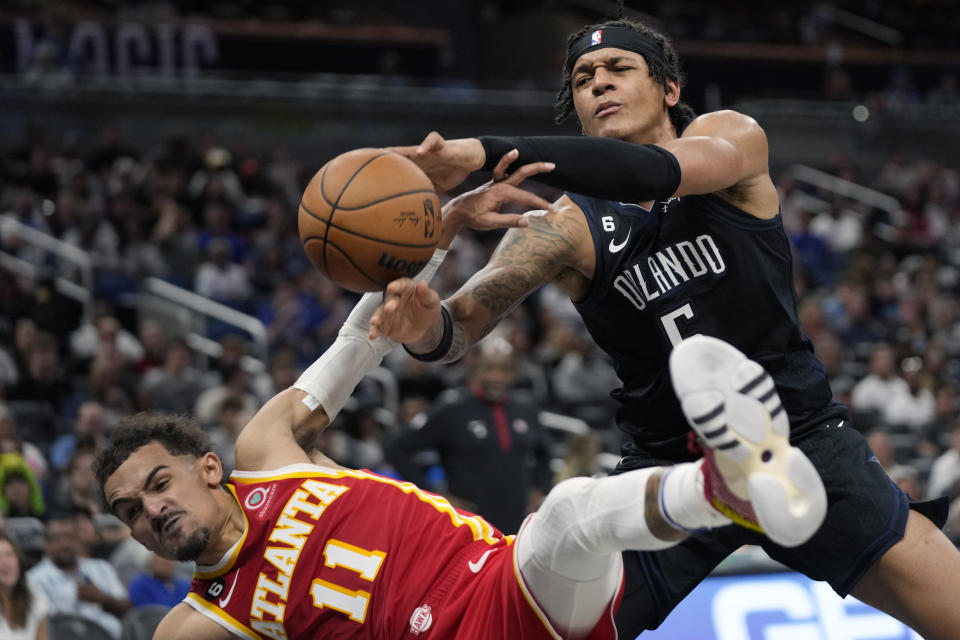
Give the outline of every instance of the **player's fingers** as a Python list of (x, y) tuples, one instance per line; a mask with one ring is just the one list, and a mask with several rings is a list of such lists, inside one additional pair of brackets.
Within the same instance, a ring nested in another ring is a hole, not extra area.
[(530, 192), (507, 183), (504, 183), (497, 186), (498, 194), (502, 202), (515, 202), (531, 209), (542, 209), (546, 210), (551, 208), (551, 203), (545, 199)]
[(381, 334), (379, 329), (380, 325), (380, 321), (379, 310), (374, 313), (374, 314), (371, 318), (368, 333), (368, 337), (370, 340), (374, 340), (378, 338)]
[(426, 281), (419, 281), (417, 285), (415, 292), (418, 302), (424, 307), (429, 309), (439, 303), (439, 294), (428, 285)]
[(495, 182), (506, 180), (506, 172), (509, 166), (517, 159), (519, 152), (517, 149), (513, 149), (502, 156), (493, 170), (492, 177)]
[(537, 162), (524, 165), (520, 167), (505, 180), (509, 184), (517, 185), (524, 180), (529, 177), (537, 174), (549, 172), (555, 170), (555, 163), (549, 162)]
[(368, 333), (368, 337), (372, 340), (374, 340), (383, 334), (382, 328), (383, 316), (381, 312), (382, 307), (378, 308), (371, 317), (370, 321), (370, 325)]
[(494, 213), (484, 220), (488, 223), (484, 226), (488, 229), (525, 227), (529, 226), (529, 221), (523, 214), (518, 214)]
[(389, 282), (385, 290), (384, 297), (385, 301), (390, 298), (400, 296), (403, 292), (413, 281), (408, 278), (398, 278)]
[(384, 148), (386, 151), (396, 153), (405, 157), (413, 157), (416, 153), (420, 146), (413, 145), (415, 146), (393, 146)]
[(426, 137), (420, 145), (418, 149), (418, 154), (425, 154), (439, 150), (443, 145), (445, 141), (439, 133), (435, 131), (431, 131)]
[(384, 293), (384, 301), (371, 319), (371, 337), (375, 338), (379, 335), (390, 335), (394, 328), (403, 297), (403, 292), (408, 288), (407, 283), (402, 281), (407, 279), (398, 279), (389, 283)]

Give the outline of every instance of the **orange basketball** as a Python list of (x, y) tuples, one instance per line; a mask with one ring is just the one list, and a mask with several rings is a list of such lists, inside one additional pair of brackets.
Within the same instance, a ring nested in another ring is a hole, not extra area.
[(382, 290), (388, 282), (399, 277), (415, 275), (429, 260), (438, 242), (441, 213), (439, 200), (428, 177), (411, 161), (399, 155), (382, 149), (363, 148), (341, 154), (324, 165), (311, 180), (303, 194), (298, 215), (299, 233), (305, 252), (314, 266), (345, 289), (357, 292)]

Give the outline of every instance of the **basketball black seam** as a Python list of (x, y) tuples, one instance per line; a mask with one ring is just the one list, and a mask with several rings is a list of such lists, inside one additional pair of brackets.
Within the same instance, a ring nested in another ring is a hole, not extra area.
[(326, 174), (329, 169), (325, 170), (321, 178), (320, 187), (321, 195), (327, 203), (331, 206), (331, 210), (327, 220), (327, 225), (324, 235), (323, 258), (324, 269), (327, 269), (327, 235), (332, 222), (333, 217), (339, 202), (349, 185), (363, 169), (377, 158), (388, 154), (386, 153), (381, 153), (370, 158), (359, 167), (356, 170), (345, 183), (337, 197), (336, 202), (331, 203), (326, 197), (324, 189), (324, 183)]
[[(322, 239), (325, 243), (327, 240), (327, 235), (330, 227), (334, 227), (352, 235), (362, 238), (393, 246), (412, 248), (426, 248), (435, 246), (435, 243), (416, 244), (410, 243), (402, 243), (385, 240), (380, 238), (362, 234), (342, 226), (326, 221), (327, 227)], [(301, 208), (313, 217), (323, 222), (322, 217), (316, 214), (304, 205), (301, 200)], [(320, 236), (310, 236), (302, 241), (304, 242), (308, 239), (321, 239)]]
[(393, 194), (389, 196), (357, 206), (351, 207), (345, 207), (341, 206), (337, 209), (344, 211), (354, 211), (387, 201), (394, 198), (420, 193), (436, 193), (431, 189), (420, 189), (406, 192)]
[[(331, 246), (341, 252), (343, 256), (354, 268), (359, 274), (366, 278), (371, 282), (379, 287), (384, 287), (382, 283), (368, 275), (356, 262), (354, 262), (347, 252), (343, 250), (340, 246), (335, 243), (330, 243)], [(309, 240), (321, 239), (318, 236), (311, 236), (303, 241), (304, 247)], [(324, 240), (325, 245), (328, 243)], [(332, 274), (329, 275), (332, 279)]]

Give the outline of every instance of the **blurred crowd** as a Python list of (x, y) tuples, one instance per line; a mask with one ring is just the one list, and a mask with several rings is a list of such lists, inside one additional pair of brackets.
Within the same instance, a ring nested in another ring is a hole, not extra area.
[[(954, 47), (955, 41), (954, 25), (955, 9), (948, 0), (907, 1), (837, 0), (827, 3), (708, 2), (704, 0), (645, 3), (626, 0), (627, 15), (655, 16), (675, 38), (755, 42), (813, 44), (834, 36), (836, 29), (850, 24), (845, 15), (860, 18), (855, 32), (868, 29), (861, 24), (874, 24), (897, 30), (908, 48)], [(297, 0), (137, 0), (119, 3), (108, 0), (70, 0), (58, 3), (61, 11), (70, 10), (111, 15), (165, 17), (200, 17), (226, 19), (251, 18), (268, 21), (301, 21), (393, 23), (406, 22), (417, 9), (404, 5), (402, 9), (387, 0), (367, 0), (360, 4), (343, 0), (314, 3)], [(442, 21), (444, 13), (481, 22), (490, 22), (501, 16), (517, 13), (563, 9), (583, 13), (586, 20), (615, 13), (615, 4), (611, 1), (609, 9), (577, 2), (561, 3), (540, 0), (485, 0), (474, 3), (467, 12), (443, 12), (442, 2), (425, 2), (425, 11), (433, 12), (435, 21)], [(14, 0), (12, 8), (41, 12), (48, 8), (43, 0)]]
[[(285, 388), (330, 344), (356, 298), (314, 272), (299, 244), (296, 215), (300, 194), (316, 167), (305, 167), (283, 149), (259, 151), (238, 143), (228, 147), (202, 136), (172, 136), (154, 149), (128, 145), (117, 130), (107, 128), (95, 139), (52, 140), (39, 128), (0, 151), (0, 247), (7, 258), (0, 267), (0, 514), (13, 523), (72, 517), (92, 524), (75, 554), (110, 559), (127, 589), (138, 574), (155, 575), (158, 569), (131, 550), (129, 539), (100, 501), (90, 463), (120, 417), (142, 410), (193, 414), (209, 432), (228, 469), (233, 466), (232, 443), (245, 422), (271, 395)], [(957, 169), (895, 152), (876, 175), (866, 175), (844, 157), (831, 158), (822, 169), (895, 197), (900, 205), (882, 209), (811, 187), (787, 172), (778, 177), (786, 229), (794, 245), (800, 316), (838, 396), (853, 412), (852, 427), (867, 433), (880, 463), (914, 499), (946, 494), (955, 497), (951, 535), (960, 542), (960, 422), (957, 417), (960, 376), (960, 174)], [(494, 336), (511, 353), (512, 389), (559, 420), (542, 420), (546, 443), (536, 451), (551, 473), (535, 483), (542, 494), (556, 478), (602, 473), (619, 446), (609, 391), (619, 384), (612, 366), (592, 344), (569, 301), (548, 286), (515, 310)], [(416, 362), (399, 351), (358, 389), (347, 409), (316, 445), (341, 464), (397, 474), (386, 453), (390, 441), (427, 422), (452, 401), (444, 392), (471, 386), (483, 372), (482, 360), (444, 367)], [(207, 322), (197, 343), (197, 327), (142, 303), (146, 278), (157, 278), (259, 319), (266, 329), (268, 349), (259, 352), (248, 334), (224, 322)], [(499, 236), (494, 232), (460, 236), (433, 285), (447, 295), (483, 265)], [(14, 231), (27, 226), (88, 254), (94, 265), (92, 300), (88, 305), (68, 295), (59, 282), (76, 279), (76, 267)], [(417, 451), (415, 459), (431, 489), (445, 490), (444, 462)], [(52, 550), (41, 534), (28, 549), (34, 563)], [(515, 433), (527, 434), (527, 422), (513, 424)], [(171, 585), (169, 567), (159, 569)], [(31, 273), (13, 268), (32, 264)]]

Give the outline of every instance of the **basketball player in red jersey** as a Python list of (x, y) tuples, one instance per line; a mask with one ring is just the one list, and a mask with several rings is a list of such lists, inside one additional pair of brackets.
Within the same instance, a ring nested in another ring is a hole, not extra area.
[[(783, 543), (797, 544), (813, 533), (822, 517), (823, 490), (805, 457), (786, 443), (786, 422), (770, 417), (777, 395), (766, 395), (772, 383), (756, 365), (719, 341), (695, 345), (675, 358), (679, 393), (692, 415), (711, 414), (710, 420), (698, 422), (717, 456), (673, 467), (645, 469), (603, 479), (575, 478), (558, 485), (516, 536), (505, 536), (480, 517), (455, 509), (441, 497), (367, 471), (346, 469), (319, 453), (310, 458), (300, 445), (333, 419), (358, 381), (395, 345), (384, 338), (369, 340), (369, 319), (381, 299), (368, 293), (351, 314), (334, 345), (289, 388), (271, 399), (246, 426), (236, 442), (236, 469), (224, 489), (221, 464), (202, 432), (188, 418), (139, 416), (124, 420), (94, 466), (108, 505), (142, 544), (164, 557), (198, 562), (191, 592), (161, 623), (154, 637), (168, 640), (203, 638), (368, 638), (483, 639), (616, 638), (612, 615), (622, 583), (621, 550), (629, 548), (658, 549), (669, 547), (692, 531), (730, 523), (707, 499), (722, 494), (734, 495), (776, 532), (785, 521), (803, 530)], [(733, 388), (759, 375), (764, 379), (751, 396)], [(782, 474), (757, 461), (770, 456), (782, 461)], [(424, 277), (440, 263), (436, 255)], [(731, 424), (719, 433), (719, 422)]]

